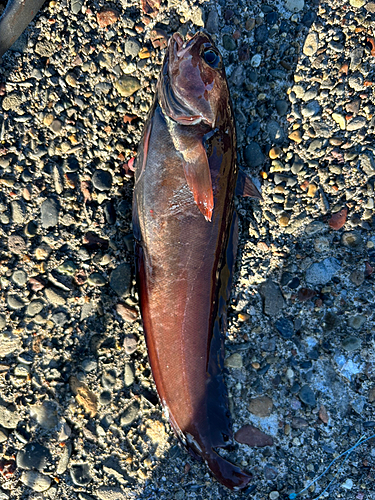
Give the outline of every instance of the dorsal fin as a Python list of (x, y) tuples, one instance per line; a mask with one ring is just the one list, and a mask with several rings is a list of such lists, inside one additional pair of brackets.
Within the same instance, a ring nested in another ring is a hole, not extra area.
[(258, 189), (247, 174), (242, 170), (240, 168), (238, 175), (236, 187), (236, 195), (238, 196), (251, 197), (263, 200), (262, 196)]

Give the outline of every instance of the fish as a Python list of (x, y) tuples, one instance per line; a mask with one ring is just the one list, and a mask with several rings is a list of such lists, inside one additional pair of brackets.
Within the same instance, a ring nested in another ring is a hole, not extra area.
[(43, 5), (46, 0), (9, 0), (3, 13), (0, 19), (0, 58), (8, 50), (21, 35)]
[(201, 31), (186, 41), (176, 32), (170, 39), (156, 88), (154, 100), (147, 118), (136, 158), (132, 221), (135, 245), (135, 262), (142, 321), (151, 369), (161, 404), (178, 438), (194, 456), (203, 460), (220, 483), (234, 491), (248, 487), (252, 475), (223, 458), (218, 452), (232, 444), (232, 428), (228, 404), (228, 394), (224, 379), (224, 338), (227, 325), (227, 305), (230, 293), (238, 239), (238, 225), (234, 202), (236, 186), (239, 194), (261, 198), (259, 191), (248, 177), (237, 167), (236, 138), (232, 106), (222, 58), (209, 35)]

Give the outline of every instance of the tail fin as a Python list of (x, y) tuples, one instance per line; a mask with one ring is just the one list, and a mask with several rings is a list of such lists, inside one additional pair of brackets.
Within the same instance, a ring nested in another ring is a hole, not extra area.
[(213, 474), (221, 484), (233, 490), (240, 490), (247, 487), (252, 478), (251, 474), (244, 471), (230, 462), (226, 460), (219, 455), (212, 449), (204, 458), (207, 464)]

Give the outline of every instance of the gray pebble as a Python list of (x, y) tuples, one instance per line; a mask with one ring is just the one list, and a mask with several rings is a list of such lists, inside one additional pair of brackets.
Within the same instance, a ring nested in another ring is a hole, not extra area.
[(37, 224), (33, 221), (29, 221), (26, 225), (24, 229), (24, 233), (28, 238), (32, 238), (36, 236), (38, 228)]
[(356, 231), (349, 231), (343, 233), (342, 238), (341, 240), (343, 245), (350, 248), (357, 249), (361, 247), (363, 242), (361, 236), (360, 232)]
[(302, 402), (309, 406), (314, 406), (316, 405), (316, 401), (314, 393), (311, 388), (307, 385), (305, 385), (300, 389), (299, 394), (299, 396)]
[(92, 479), (90, 472), (89, 465), (86, 463), (82, 464), (73, 466), (70, 470), (70, 473), (73, 483), (77, 485), (78, 486), (85, 486), (89, 484)]
[(82, 368), (85, 372), (91, 372), (97, 370), (98, 366), (98, 364), (96, 360), (94, 359), (84, 359), (81, 364)]
[(342, 341), (342, 346), (346, 351), (351, 352), (360, 349), (361, 345), (361, 341), (359, 337), (349, 336), (351, 337), (344, 338)]
[(26, 310), (26, 314), (31, 317), (32, 317), (40, 313), (43, 309), (44, 305), (42, 301), (40, 300), (32, 300), (28, 305)]
[(285, 100), (277, 100), (275, 104), (276, 109), (279, 116), (285, 116), (288, 110), (289, 106), (288, 102)]
[(25, 304), (21, 298), (17, 295), (12, 295), (8, 294), (7, 297), (7, 303), (10, 309), (14, 310), (18, 310), (22, 309), (25, 305)]
[(274, 283), (271, 279), (269, 279), (262, 283), (259, 288), (260, 293), (264, 301), (264, 312), (269, 316), (276, 316), (280, 312), (284, 305), (284, 299), (281, 292), (279, 286)]
[(127, 56), (129, 56), (133, 58), (137, 57), (141, 49), (141, 44), (135, 39), (133, 38), (129, 38), (131, 39), (126, 40), (124, 49), (126, 57)]
[(41, 219), (42, 227), (46, 229), (56, 226), (58, 224), (59, 206), (57, 202), (53, 199), (47, 199), (42, 203), (41, 208)]
[(126, 387), (128, 387), (132, 385), (134, 381), (134, 371), (132, 367), (129, 363), (126, 363), (124, 369), (124, 382)]
[(102, 286), (106, 285), (107, 281), (105, 277), (101, 274), (97, 272), (93, 272), (88, 276), (87, 283), (92, 286)]
[[(128, 496), (124, 494), (124, 492), (121, 488), (114, 486), (101, 486), (100, 488), (96, 490), (96, 495), (99, 500), (125, 500)], [(88, 499), (84, 499), (81, 500), (90, 500), (92, 499)]]
[(248, 166), (254, 168), (259, 166), (263, 164), (265, 160), (265, 157), (261, 150), (260, 146), (255, 142), (250, 142), (248, 146), (246, 146), (244, 154), (245, 161)]
[(112, 175), (109, 171), (105, 170), (97, 169), (94, 174), (92, 178), (92, 182), (94, 186), (94, 187), (100, 191), (106, 191), (111, 189), (112, 183)]
[(358, 92), (363, 90), (364, 89), (363, 84), (364, 80), (362, 75), (360, 73), (356, 73), (349, 77), (348, 83), (351, 88)]
[(260, 122), (258, 121), (252, 121), (246, 129), (246, 133), (247, 137), (252, 138), (256, 136), (260, 131)]
[(357, 70), (361, 64), (363, 56), (364, 51), (362, 47), (358, 47), (352, 51), (350, 55), (351, 62), (350, 65), (350, 70), (353, 71)]
[(284, 142), (285, 138), (285, 134), (283, 129), (279, 124), (278, 122), (274, 121), (270, 121), (267, 125), (267, 130), (271, 143), (278, 145), (282, 144)]
[(0, 315), (0, 330), (4, 329), (6, 325), (6, 317), (2, 315)]
[(68, 321), (68, 319), (67, 315), (63, 312), (59, 312), (55, 313), (51, 316), (51, 320), (55, 323), (56, 326), (61, 326), (65, 325)]
[(27, 280), (27, 275), (25, 271), (23, 270), (16, 270), (12, 275), (12, 281), (19, 286), (22, 287), (26, 284)]
[(50, 452), (46, 447), (41, 445), (38, 443), (28, 443), (24, 448), (17, 453), (16, 460), (17, 466), (23, 469), (36, 469), (40, 472), (42, 472), (52, 460), (52, 457)]
[(131, 424), (135, 421), (138, 416), (139, 410), (139, 404), (135, 402), (134, 402), (129, 406), (128, 406), (122, 414), (120, 418), (121, 427), (122, 426), (127, 426)]
[(257, 42), (261, 44), (265, 43), (268, 39), (269, 35), (269, 31), (266, 25), (262, 24), (262, 25), (256, 27), (254, 33), (254, 37)]
[(356, 330), (360, 330), (366, 321), (366, 317), (362, 315), (355, 315), (357, 316), (353, 316), (348, 319), (348, 325), (352, 328)]
[(22, 203), (18, 201), (14, 201), (12, 202), (11, 203), (11, 209), (12, 219), (15, 224), (23, 224), (25, 221), (25, 211), (24, 207)]
[(111, 369), (112, 370), (107, 370), (103, 373), (101, 381), (102, 381), (102, 384), (105, 389), (112, 390), (114, 387), (116, 383), (116, 373), (115, 371)]
[(333, 277), (341, 268), (341, 266), (338, 260), (334, 258), (327, 258), (320, 262), (312, 264), (306, 271), (306, 282), (312, 285), (327, 284)]
[(132, 278), (131, 273), (131, 266), (126, 263), (122, 263), (116, 268), (112, 272), (110, 278), (110, 285), (113, 290), (117, 293), (120, 298), (126, 297), (129, 293)]
[(214, 34), (218, 32), (219, 26), (219, 16), (217, 11), (214, 7), (209, 13), (207, 17), (206, 24), (206, 29), (209, 33)]
[(232, 36), (227, 34), (224, 34), (223, 37), (223, 45), (224, 49), (230, 51), (234, 51), (236, 48), (236, 43)]
[(360, 129), (365, 126), (367, 121), (365, 117), (363, 116), (357, 116), (352, 119), (347, 123), (347, 127), (346, 127), (348, 131), (355, 131)]
[(71, 9), (74, 14), (78, 14), (81, 10), (83, 4), (83, 0), (71, 0), (70, 5), (71, 5)]
[(136, 351), (137, 347), (137, 340), (135, 336), (130, 334), (125, 336), (123, 345), (124, 345), (125, 352), (130, 355)]
[(11, 407), (5, 407), (7, 406), (0, 405), (0, 426), (4, 427), (6, 429), (15, 429), (17, 426), (20, 419), (20, 417), (16, 410)]
[(41, 405), (37, 404), (32, 407), (30, 413), (32, 417), (36, 419), (37, 423), (42, 427), (50, 430), (54, 428), (58, 423), (58, 411), (57, 413), (58, 408), (57, 404), (50, 400), (46, 400)]
[(112, 399), (112, 397), (110, 391), (104, 391), (100, 393), (99, 398), (99, 403), (104, 406), (110, 404)]
[(317, 100), (312, 100), (306, 105), (301, 108), (301, 112), (304, 117), (306, 118), (314, 116), (319, 114), (321, 110), (321, 108)]
[(22, 341), (20, 337), (10, 332), (5, 332), (0, 334), (0, 357), (4, 357), (22, 348)]
[(20, 479), (23, 484), (28, 487), (37, 492), (41, 492), (45, 491), (50, 487), (52, 480), (50, 477), (35, 471), (28, 470), (23, 472)]
[(275, 326), (278, 332), (281, 336), (281, 337), (285, 339), (289, 339), (293, 337), (295, 332), (293, 324), (289, 319), (285, 318), (281, 318), (275, 322)]

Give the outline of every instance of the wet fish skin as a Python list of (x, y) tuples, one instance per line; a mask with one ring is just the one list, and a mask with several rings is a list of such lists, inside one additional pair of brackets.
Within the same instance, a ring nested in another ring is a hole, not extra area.
[(0, 58), (6, 52), (21, 35), (43, 5), (46, 0), (9, 0), (5, 9), (0, 19)]
[(154, 103), (148, 117), (137, 156), (133, 202), (133, 228), (135, 239), (135, 253), (141, 312), (151, 368), (161, 402), (178, 437), (194, 454), (202, 457), (217, 479), (229, 489), (242, 489), (248, 485), (252, 476), (221, 457), (215, 449), (231, 444), (232, 434), (226, 387), (224, 381), (224, 334), (226, 327), (226, 309), (230, 291), (238, 236), (236, 215), (233, 202), (238, 174), (235, 129), (229, 91), (221, 58), (208, 35), (201, 32), (185, 43), (178, 33), (170, 40), (162, 71), (158, 81)]

